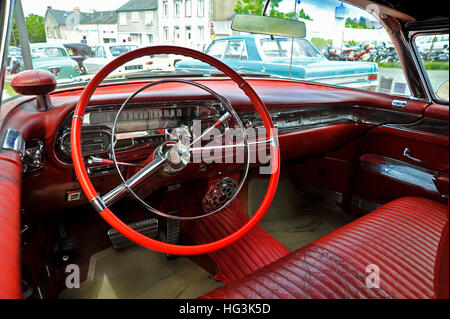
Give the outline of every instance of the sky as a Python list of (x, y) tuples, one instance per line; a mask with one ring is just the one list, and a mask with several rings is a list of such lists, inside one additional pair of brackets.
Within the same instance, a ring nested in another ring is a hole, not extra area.
[[(315, 21), (321, 21), (319, 20), (329, 21), (329, 16), (333, 15), (334, 18), (334, 10), (342, 4), (342, 1), (334, 0), (300, 0), (296, 7), (302, 9)], [(346, 3), (343, 4), (346, 9), (346, 16), (354, 18), (358, 18), (361, 16), (369, 17), (372, 18), (372, 16), (361, 9)], [(293, 11), (294, 5), (296, 0), (283, 0), (280, 5), (280, 11), (286, 12)]]
[[(93, 9), (98, 11), (115, 10), (124, 4), (129, 0), (22, 0), (23, 9), (26, 16), (31, 13), (38, 14), (44, 16), (47, 6), (51, 6), (55, 9), (66, 10), (73, 10), (74, 7), (79, 7), (84, 12), (89, 12)], [(329, 16), (334, 13), (334, 8), (341, 5), (341, 1), (335, 0), (300, 0), (298, 7), (302, 9), (316, 21), (329, 21)], [(279, 10), (285, 12), (293, 11), (295, 0), (282, 0)], [(351, 17), (359, 18), (362, 14), (362, 10), (355, 8), (345, 3), (346, 10), (346, 14)], [(366, 16), (369, 17), (368, 13)]]

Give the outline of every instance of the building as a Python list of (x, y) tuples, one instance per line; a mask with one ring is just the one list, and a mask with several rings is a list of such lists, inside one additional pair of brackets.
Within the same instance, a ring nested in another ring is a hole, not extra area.
[(148, 46), (159, 42), (159, 36), (158, 23), (159, 17), (157, 12), (158, 10), (158, 0), (131, 0), (121, 7), (117, 9), (118, 21), (117, 20), (118, 34), (118, 39), (120, 43), (133, 43), (142, 46)]
[(96, 11), (89, 13), (85, 13), (76, 8), (72, 11), (56, 10), (49, 6), (46, 11), (44, 18), (44, 24), (47, 38), (47, 42), (60, 42), (64, 43), (71, 42), (81, 42), (84, 36), (89, 45), (96, 45), (106, 43), (112, 43), (117, 42), (118, 38), (117, 21), (117, 13), (114, 11)]
[(237, 0), (158, 0), (159, 43), (166, 44), (178, 45), (191, 48), (202, 51), (209, 45), (215, 36), (224, 36), (231, 35), (231, 30), (230, 28), (231, 20)]
[(80, 42), (85, 35), (88, 44), (92, 46), (100, 44), (116, 42), (123, 43), (132, 43), (141, 46), (146, 46), (156, 44), (163, 44), (178, 45), (204, 51), (214, 38), (231, 35), (231, 21), (237, 0), (130, 0), (115, 11), (108, 11), (85, 13), (76, 8), (72, 11), (56, 10), (48, 6), (44, 19), (48, 42)]
[(237, 0), (230, 0), (222, 1), (212, 0), (211, 16), (211, 20), (214, 33), (215, 37), (221, 37), (233, 35), (231, 28), (231, 24), (233, 15), (235, 14), (234, 10), (237, 4)]

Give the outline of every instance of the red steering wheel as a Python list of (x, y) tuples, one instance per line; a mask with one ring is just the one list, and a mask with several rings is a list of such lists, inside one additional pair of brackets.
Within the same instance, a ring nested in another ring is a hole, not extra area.
[[(267, 109), (262, 101), (249, 83), (227, 65), (208, 55), (191, 49), (173, 46), (155, 46), (138, 49), (120, 56), (101, 69), (89, 83), (83, 92), (77, 105), (74, 113), (71, 130), (71, 152), (75, 171), (85, 195), (93, 206), (105, 220), (110, 225), (129, 239), (143, 246), (156, 251), (176, 255), (196, 255), (209, 253), (223, 248), (235, 242), (251, 230), (264, 216), (271, 204), (277, 188), (280, 171), (280, 154), (277, 134)], [(259, 208), (250, 220), (237, 231), (224, 238), (207, 244), (186, 246), (169, 244), (152, 239), (141, 234), (129, 227), (118, 218), (105, 204), (94, 188), (86, 171), (81, 148), (81, 134), (83, 118), (88, 102), (101, 82), (115, 69), (132, 60), (146, 56), (158, 55), (159, 54), (169, 54), (180, 55), (196, 59), (209, 64), (230, 77), (249, 98), (262, 119), (268, 137), (271, 142), (271, 175), (269, 185), (264, 198)]]

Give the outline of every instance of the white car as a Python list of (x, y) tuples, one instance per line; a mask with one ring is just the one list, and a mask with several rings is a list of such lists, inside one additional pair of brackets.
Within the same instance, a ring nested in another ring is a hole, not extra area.
[[(119, 44), (114, 43), (110, 44), (105, 44), (92, 47), (93, 51), (92, 56), (82, 62), (88, 74), (95, 74), (107, 64), (116, 58), (131, 51), (138, 49), (138, 46), (133, 44)], [(129, 62), (116, 69), (111, 75), (116, 75), (136, 73), (145, 71), (149, 71), (157, 69), (153, 60), (149, 57), (142, 57)]]
[(449, 45), (449, 35), (447, 34), (442, 34), (444, 35), (423, 36), (418, 39), (416, 43), (418, 47), (421, 52), (426, 52), (441, 51), (447, 49)]

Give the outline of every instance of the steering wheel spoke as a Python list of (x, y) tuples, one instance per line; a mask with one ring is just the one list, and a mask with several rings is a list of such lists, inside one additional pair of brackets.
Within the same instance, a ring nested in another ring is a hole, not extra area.
[(126, 195), (129, 191), (129, 190), (133, 191), (138, 188), (146, 182), (150, 178), (160, 171), (168, 161), (166, 157), (159, 155), (155, 151), (155, 157), (153, 161), (146, 165), (143, 169), (138, 172), (125, 182), (115, 188), (109, 192), (101, 198), (106, 207), (108, 207)]

